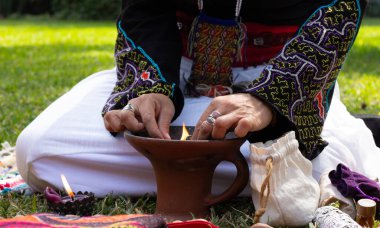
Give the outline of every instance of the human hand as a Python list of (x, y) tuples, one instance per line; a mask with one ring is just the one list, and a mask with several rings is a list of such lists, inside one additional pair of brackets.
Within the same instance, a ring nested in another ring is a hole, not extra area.
[(139, 132), (145, 129), (152, 138), (170, 139), (169, 130), (170, 124), (175, 112), (174, 104), (166, 95), (152, 93), (142, 95), (129, 101), (133, 108), (132, 110), (125, 109), (123, 110), (114, 110), (107, 112), (104, 116), (104, 122), (106, 129), (112, 132), (120, 132), (126, 130), (126, 129), (133, 132)]
[[(236, 94), (216, 97), (213, 100), (203, 113), (198, 121), (191, 139), (193, 140), (208, 139), (210, 136), (215, 139), (222, 139), (230, 129), (234, 129), (234, 132), (237, 137), (244, 137), (250, 132), (262, 130), (271, 123), (273, 116), (271, 108), (266, 104), (257, 98), (249, 94), (242, 93)], [(212, 114), (214, 118), (214, 123), (207, 118)]]

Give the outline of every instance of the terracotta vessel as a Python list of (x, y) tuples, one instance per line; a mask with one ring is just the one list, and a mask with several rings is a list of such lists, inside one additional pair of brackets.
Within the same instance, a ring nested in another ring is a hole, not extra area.
[[(145, 135), (135, 135), (125, 131), (124, 135), (127, 141), (141, 153), (149, 159), (154, 169), (157, 185), (157, 191), (156, 214), (161, 214), (169, 220), (173, 220), (177, 219), (184, 220), (195, 218), (205, 218), (209, 213), (209, 206), (222, 201), (227, 200), (235, 196), (241, 192), (247, 184), (249, 177), (248, 165), (244, 157), (240, 152), (240, 146), (244, 143), (245, 139), (239, 138), (234, 138), (222, 140), (178, 140), (182, 132), (182, 127), (170, 127), (172, 140), (167, 140), (150, 138)], [(236, 166), (237, 174), (231, 186), (218, 196), (211, 196), (212, 178), (217, 165), (222, 161), (232, 162)], [(190, 131), (195, 128), (188, 127)]]

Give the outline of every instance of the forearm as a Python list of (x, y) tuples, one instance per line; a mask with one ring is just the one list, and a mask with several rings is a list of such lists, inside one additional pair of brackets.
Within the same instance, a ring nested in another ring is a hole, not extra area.
[(172, 4), (150, 0), (144, 0), (142, 1), (131, 1), (127, 3), (117, 23), (118, 35), (115, 47), (115, 57), (118, 79), (114, 89), (106, 103), (102, 113), (103, 115), (110, 110), (120, 109), (126, 105), (129, 100), (148, 93), (158, 93), (168, 96), (173, 102), (176, 108), (176, 116), (179, 114), (183, 106), (183, 96), (178, 86), (179, 80), (179, 71), (181, 47), (175, 15), (175, 10)]
[(280, 54), (271, 60), (258, 79), (254, 80), (246, 91), (264, 100), (276, 111), (278, 119), (276, 129), (272, 129), (278, 134), (294, 129), (300, 144), (300, 148), (305, 157), (312, 159), (320, 153), (326, 144), (320, 136), (329, 107), (336, 79), (348, 52), (355, 38), (360, 24), (363, 5), (359, 5), (357, 0), (336, 1), (328, 6), (319, 8), (303, 25), (296, 36), (286, 44)]

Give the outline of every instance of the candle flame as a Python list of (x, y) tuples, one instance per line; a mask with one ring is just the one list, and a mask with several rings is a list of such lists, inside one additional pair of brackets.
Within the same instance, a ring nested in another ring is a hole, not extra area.
[(186, 140), (189, 135), (190, 135), (186, 128), (185, 123), (183, 123), (183, 127), (181, 139), (179, 140)]
[(67, 193), (70, 197), (71, 198), (73, 199), (75, 194), (74, 193), (71, 188), (66, 178), (62, 173), (61, 176), (61, 177), (64, 188)]

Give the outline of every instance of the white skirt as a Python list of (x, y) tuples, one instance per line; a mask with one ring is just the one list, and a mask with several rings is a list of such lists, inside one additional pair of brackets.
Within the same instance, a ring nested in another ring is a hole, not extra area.
[[(102, 109), (116, 82), (116, 71), (113, 69), (99, 72), (88, 77), (80, 82), (68, 92), (55, 101), (34, 120), (19, 136), (16, 145), (17, 165), (21, 175), (30, 186), (38, 191), (43, 191), (47, 185), (63, 190), (60, 174), (64, 174), (74, 191), (91, 191), (100, 197), (111, 193), (117, 195), (141, 196), (147, 193), (153, 195), (156, 191), (155, 177), (149, 161), (128, 144), (120, 133), (115, 138), (105, 129), (101, 113)], [(355, 118), (349, 114), (339, 98), (339, 89), (337, 85), (322, 135), (329, 144), (319, 156), (313, 160), (313, 175), (318, 181), (321, 174), (325, 171), (335, 169), (338, 163), (343, 163), (352, 169), (369, 177), (380, 177), (380, 149), (376, 147), (371, 133), (362, 120)], [(200, 116), (211, 100), (208, 96), (198, 98), (186, 98), (184, 108), (181, 115), (171, 124), (175, 126), (181, 126), (184, 121), (189, 126), (194, 126)], [(214, 176), (213, 193), (219, 193), (226, 189), (231, 183), (236, 173), (234, 166), (226, 161), (218, 166)], [(244, 81), (247, 77), (253, 80), (252, 75), (259, 75), (264, 66), (246, 69), (238, 68), (233, 69), (235, 82)], [(181, 66), (181, 88), (185, 87), (182, 80), (190, 75), (191, 61), (183, 58)], [(248, 160), (249, 152), (248, 141), (240, 148), (243, 154)], [(250, 196), (251, 192), (248, 184), (241, 196)]]

